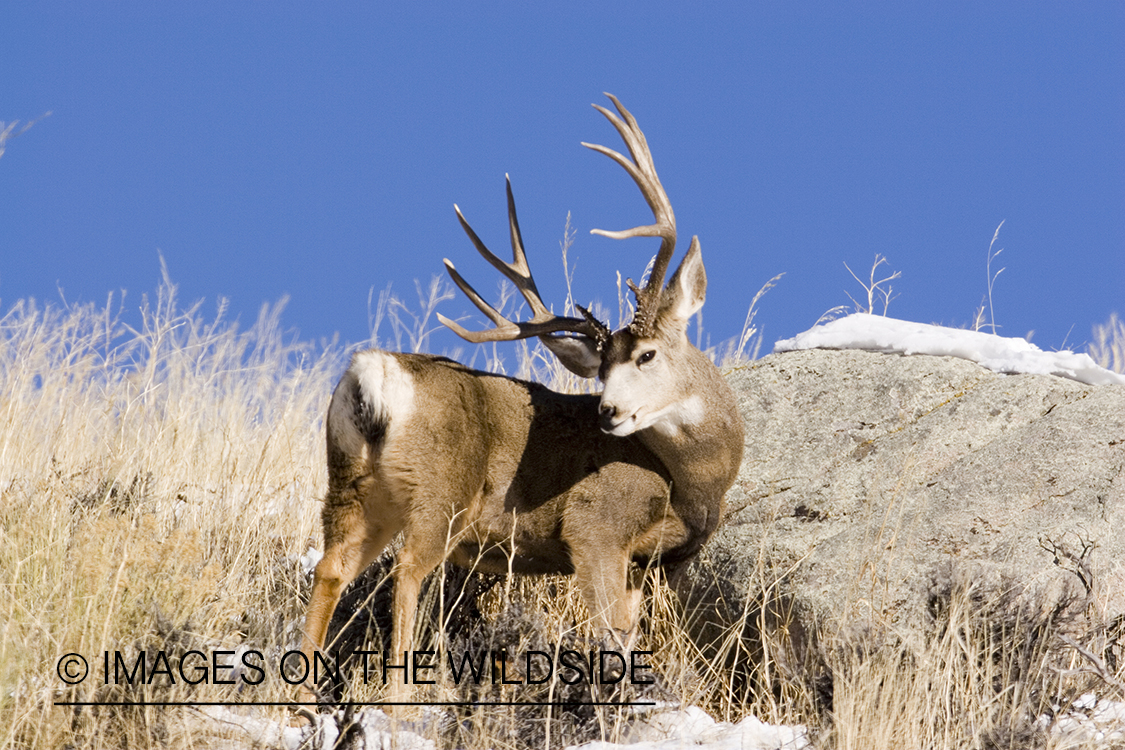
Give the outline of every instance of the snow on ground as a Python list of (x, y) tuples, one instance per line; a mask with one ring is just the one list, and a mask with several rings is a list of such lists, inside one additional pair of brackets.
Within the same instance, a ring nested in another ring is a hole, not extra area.
[(761, 722), (751, 715), (736, 724), (717, 722), (699, 707), (690, 706), (684, 709), (661, 712), (632, 724), (622, 744), (598, 741), (587, 743), (567, 750), (676, 750), (690, 747), (694, 750), (801, 750), (810, 746), (803, 727), (772, 726)]
[(1086, 694), (1073, 704), (1068, 712), (1056, 718), (1053, 723), (1048, 716), (1040, 717), (1041, 725), (1050, 727), (1051, 734), (1059, 741), (1061, 746), (1072, 746), (1092, 742), (1102, 745), (1118, 747), (1120, 743), (1125, 742), (1125, 703), (1103, 700), (1092, 694)]
[(323, 551), (319, 550), (314, 547), (310, 546), (306, 553), (300, 556), (297, 561), (302, 571), (305, 575), (312, 575), (318, 563), (323, 557)]
[[(625, 731), (620, 743), (594, 741), (567, 750), (812, 750), (804, 726), (774, 726), (763, 723), (751, 716), (735, 724), (717, 722), (699, 707), (691, 706), (685, 708), (667, 707), (645, 717), (637, 717)], [(331, 750), (340, 737), (339, 714), (319, 714), (312, 725), (295, 727), (222, 707), (200, 707), (199, 714), (211, 721), (206, 745), (221, 750), (232, 750), (250, 745), (285, 750)], [(1102, 699), (1093, 694), (1086, 694), (1068, 708), (1056, 705), (1053, 716), (1043, 715), (1038, 724), (1049, 733), (1058, 747), (1120, 747), (1125, 740), (1125, 703)], [(440, 708), (423, 708), (420, 718), (396, 722), (379, 709), (370, 708), (357, 712), (347, 730), (355, 746), (371, 748), (394, 748), (398, 750), (435, 750), (436, 744), (431, 738), (449, 717)]]
[(1061, 376), (1092, 385), (1125, 384), (1125, 376), (1098, 366), (1090, 356), (1067, 351), (1045, 352), (1023, 339), (1005, 337), (982, 332), (916, 323), (862, 313), (857, 313), (815, 327), (790, 339), (778, 341), (774, 347), (774, 353), (808, 349), (856, 349), (889, 353), (952, 356), (974, 361), (986, 368), (1004, 374), (1024, 373)]
[[(599, 741), (584, 744), (568, 750), (676, 750), (683, 747), (698, 750), (802, 750), (810, 747), (804, 727), (771, 726), (749, 716), (736, 724), (717, 722), (700, 708), (692, 706), (683, 709), (669, 708), (634, 721), (619, 744)], [(199, 712), (213, 722), (212, 730), (222, 729), (222, 740), (215, 734), (208, 741), (209, 746), (223, 749), (241, 747), (249, 740), (253, 745), (290, 750), (329, 750), (335, 746), (341, 732), (336, 715), (317, 715), (313, 724), (296, 728), (220, 707), (205, 707)], [(423, 709), (422, 716), (414, 721), (394, 721), (380, 709), (369, 708), (357, 713), (348, 732), (357, 741), (356, 733), (362, 733), (363, 741), (354, 745), (369, 748), (394, 748), (398, 750), (435, 750), (435, 742), (427, 738), (447, 717), (437, 708)]]
[[(213, 736), (208, 738), (207, 746), (225, 750), (250, 746), (272, 748), (280, 750), (333, 750), (340, 736), (340, 728), (335, 714), (317, 714), (313, 723), (302, 726), (293, 726), (237, 712), (229, 708), (208, 706), (200, 709), (200, 713), (213, 721), (212, 729), (222, 729), (229, 742), (225, 743)], [(348, 731), (355, 740), (357, 734), (362, 734), (363, 743), (356, 742), (349, 746), (372, 748), (394, 748), (398, 750), (435, 750), (435, 743), (419, 734), (430, 729), (427, 725), (437, 714), (430, 710), (417, 722), (394, 722), (380, 709), (365, 709), (356, 714)]]

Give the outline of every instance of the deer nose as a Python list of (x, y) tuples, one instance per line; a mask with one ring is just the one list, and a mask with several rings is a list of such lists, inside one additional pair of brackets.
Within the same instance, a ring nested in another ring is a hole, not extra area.
[(600, 426), (603, 431), (609, 431), (614, 427), (613, 423), (617, 413), (616, 407), (611, 404), (601, 403), (599, 410), (599, 420)]

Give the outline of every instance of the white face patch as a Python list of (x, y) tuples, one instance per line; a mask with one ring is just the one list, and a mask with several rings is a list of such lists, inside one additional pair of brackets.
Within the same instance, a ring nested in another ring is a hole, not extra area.
[(641, 430), (650, 428), (663, 435), (675, 438), (685, 427), (701, 422), (705, 415), (705, 408), (700, 395), (693, 395), (682, 401), (675, 402), (655, 411), (646, 413), (639, 411), (628, 415), (607, 432), (616, 436), (625, 436)]
[(701, 422), (704, 417), (704, 406), (700, 395), (694, 395), (682, 401), (670, 405), (643, 420), (646, 424), (637, 429), (643, 429), (650, 426), (656, 431), (664, 435), (671, 437), (678, 435), (684, 427), (690, 426)]
[[(657, 349), (651, 349), (657, 352), (655, 359), (645, 364), (629, 362), (616, 365), (607, 375), (601, 401), (603, 414), (601, 426), (604, 432), (617, 436), (625, 436), (650, 428), (668, 436), (674, 436), (680, 433), (683, 427), (700, 422), (704, 419), (705, 406), (701, 397), (678, 384), (676, 373), (670, 370), (668, 358)], [(646, 347), (639, 350), (638, 361), (650, 349)], [(604, 415), (612, 413), (612, 420)]]

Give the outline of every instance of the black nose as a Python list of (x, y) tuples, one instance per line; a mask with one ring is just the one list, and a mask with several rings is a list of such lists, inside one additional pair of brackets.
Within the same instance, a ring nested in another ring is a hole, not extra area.
[(602, 430), (607, 431), (612, 429), (614, 419), (616, 415), (616, 408), (612, 405), (603, 403), (600, 407), (599, 412), (599, 423)]

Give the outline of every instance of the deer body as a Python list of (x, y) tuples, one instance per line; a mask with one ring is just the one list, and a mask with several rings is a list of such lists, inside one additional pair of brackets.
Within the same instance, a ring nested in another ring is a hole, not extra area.
[(371, 350), (356, 354), (333, 394), (327, 421), (328, 490), (323, 511), (325, 553), (315, 572), (303, 647), (308, 657), (324, 644), (328, 623), (342, 590), (401, 532), (404, 540), (395, 562), (392, 649), (399, 654), (411, 644), (417, 599), (423, 578), (446, 559), (466, 567), (495, 573), (576, 574), (590, 612), (603, 631), (630, 640), (640, 599), (638, 566), (657, 564), (673, 572), (694, 556), (721, 520), (724, 495), (734, 481), (741, 459), (744, 435), (735, 397), (715, 366), (686, 339), (687, 320), (703, 305), (706, 283), (698, 242), (694, 242), (665, 289), (664, 274), (675, 243), (675, 223), (635, 119), (614, 99), (623, 120), (600, 108), (626, 140), (634, 161), (597, 145), (633, 175), (657, 219), (656, 224), (608, 236), (660, 236), (663, 242), (647, 287), (637, 290), (638, 306), (633, 324), (612, 334), (580, 307), (584, 319), (555, 317), (540, 301), (523, 252), (510, 186), (508, 196), (514, 263), (504, 263), (489, 252), (461, 216), (462, 224), (481, 254), (517, 285), (535, 313), (531, 321), (517, 324), (502, 318), (445, 262), (455, 282), (498, 326), (474, 333), (443, 317), (442, 322), (470, 341), (505, 340), (538, 336), (568, 369), (587, 377), (599, 376), (606, 386), (601, 396), (558, 394), (541, 385), (474, 370), (442, 357)]

